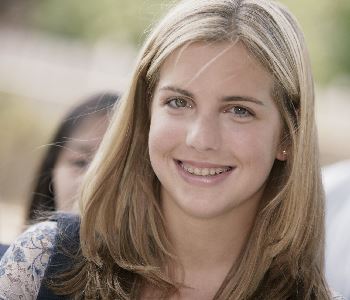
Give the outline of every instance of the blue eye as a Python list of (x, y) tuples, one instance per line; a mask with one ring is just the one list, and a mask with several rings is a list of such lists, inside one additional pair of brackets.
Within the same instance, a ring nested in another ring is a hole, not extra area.
[(182, 98), (171, 98), (166, 104), (172, 108), (178, 109), (179, 108), (192, 108), (192, 106), (193, 105), (189, 104), (189, 101)]
[(235, 106), (230, 109), (227, 111), (232, 113), (236, 116), (242, 118), (250, 117), (254, 115), (247, 109), (243, 107), (239, 106)]

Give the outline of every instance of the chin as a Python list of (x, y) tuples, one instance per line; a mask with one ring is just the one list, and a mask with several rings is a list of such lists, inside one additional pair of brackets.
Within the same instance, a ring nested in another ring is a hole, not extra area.
[[(197, 197), (196, 200), (189, 199), (185, 203), (182, 201), (179, 203), (177, 203), (178, 208), (186, 215), (193, 218), (200, 219), (214, 219), (219, 218), (228, 214), (233, 211), (235, 207), (234, 203), (229, 203), (231, 204), (225, 203), (219, 203), (218, 199), (213, 198), (206, 200), (202, 198)], [(199, 202), (198, 199), (202, 199)]]

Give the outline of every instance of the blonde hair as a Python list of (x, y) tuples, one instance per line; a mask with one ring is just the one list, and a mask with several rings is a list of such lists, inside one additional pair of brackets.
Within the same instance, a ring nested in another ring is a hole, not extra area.
[(135, 299), (144, 285), (155, 286), (169, 295), (177, 290), (178, 286), (165, 269), (166, 263), (174, 258), (164, 227), (164, 222), (159, 204), (159, 182), (151, 168), (147, 145), (150, 122), (150, 105), (159, 74), (159, 70), (165, 59), (179, 47), (192, 42), (241, 42), (246, 48), (266, 69), (275, 80), (273, 94), (285, 126), (282, 142), (288, 152), (288, 162), (275, 162), (266, 191), (267, 198), (261, 205), (248, 241), (236, 265), (231, 269), (214, 299), (330, 299), (323, 273), (324, 213), (324, 197), (321, 183), (314, 112), (314, 96), (312, 72), (303, 36), (297, 22), (287, 9), (273, 1), (263, 0), (184, 0), (174, 7), (154, 29), (142, 49), (130, 86), (120, 101), (120, 105), (85, 180), (82, 196), (81, 246), (83, 263), (70, 272), (70, 280), (65, 283), (64, 291), (78, 295), (84, 290), (86, 298), (102, 298)]

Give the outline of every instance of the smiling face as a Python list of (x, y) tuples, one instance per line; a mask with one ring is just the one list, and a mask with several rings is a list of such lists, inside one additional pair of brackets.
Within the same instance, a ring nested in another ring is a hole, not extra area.
[(283, 154), (279, 146), (282, 127), (280, 115), (271, 95), (273, 82), (268, 73), (252, 58), (241, 44), (218, 43), (214, 44), (195, 43), (174, 52), (161, 67), (159, 80), (153, 97), (149, 138), (149, 151), (152, 167), (161, 184), (161, 198), (163, 210), (179, 213), (198, 218), (212, 218), (229, 214), (239, 208), (245, 207), (248, 212), (255, 213), (263, 192), (266, 181), (276, 158), (283, 160)]

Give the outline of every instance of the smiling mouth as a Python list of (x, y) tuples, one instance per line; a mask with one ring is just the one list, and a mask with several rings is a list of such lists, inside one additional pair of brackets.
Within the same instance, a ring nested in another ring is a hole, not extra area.
[(214, 167), (202, 167), (194, 166), (189, 163), (178, 160), (176, 160), (176, 162), (183, 170), (192, 175), (199, 176), (210, 177), (225, 173), (230, 171), (234, 168), (230, 166)]

